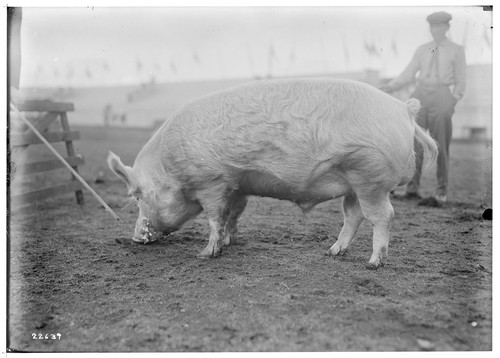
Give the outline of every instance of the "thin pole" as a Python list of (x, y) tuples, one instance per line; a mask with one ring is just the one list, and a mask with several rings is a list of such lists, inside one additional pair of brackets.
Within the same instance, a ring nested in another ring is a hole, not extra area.
[(103, 206), (116, 220), (121, 220), (116, 214), (104, 201), (85, 181), (65, 160), (51, 145), (39, 132), (16, 106), (12, 103), (10, 103), (10, 108), (19, 115), (19, 116), (38, 137), (53, 153), (71, 172), (94, 196)]

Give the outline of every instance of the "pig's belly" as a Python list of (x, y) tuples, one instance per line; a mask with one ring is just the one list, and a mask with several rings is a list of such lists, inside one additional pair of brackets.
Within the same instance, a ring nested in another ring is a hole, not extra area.
[(329, 200), (343, 196), (351, 189), (347, 182), (340, 176), (333, 172), (328, 172), (309, 183), (298, 184), (296, 185), (289, 183), (294, 181), (287, 182), (267, 173), (253, 171), (251, 172), (245, 172), (241, 177), (239, 184), (239, 190), (242, 195), (254, 195), (292, 201), (296, 203), (303, 209), (307, 210), (320, 203)]

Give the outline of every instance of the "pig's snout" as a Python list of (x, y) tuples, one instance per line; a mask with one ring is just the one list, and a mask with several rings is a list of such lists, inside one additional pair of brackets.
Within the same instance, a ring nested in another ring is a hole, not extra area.
[(140, 225), (136, 225), (134, 235), (132, 239), (134, 242), (146, 244), (151, 243), (158, 240), (164, 234), (155, 229), (150, 220), (144, 219)]

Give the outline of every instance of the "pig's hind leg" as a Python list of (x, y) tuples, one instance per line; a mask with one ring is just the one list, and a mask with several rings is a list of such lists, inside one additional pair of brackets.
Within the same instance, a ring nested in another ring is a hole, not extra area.
[(400, 181), (399, 171), (395, 169), (394, 164), (382, 153), (370, 148), (361, 148), (354, 152), (346, 160), (344, 171), (348, 182), (351, 186), (356, 194), (362, 214), (373, 226), (373, 251), (370, 259), (367, 265), (367, 269), (376, 269), (386, 263), (388, 250), (390, 230), (390, 225), (394, 214), (394, 210), (389, 199), (389, 192), (394, 189)]
[(394, 210), (390, 202), (389, 196), (389, 192), (379, 192), (368, 196), (359, 198), (360, 204), (366, 219), (370, 221), (373, 225), (373, 251), (370, 259), (366, 267), (369, 269), (376, 269), (385, 264), (387, 257), (390, 233), (390, 225), (394, 214)]
[(337, 240), (332, 247), (328, 250), (327, 254), (332, 256), (343, 255), (345, 254), (359, 227), (364, 218), (363, 213), (356, 195), (354, 192), (351, 192), (343, 197), (343, 205), (344, 221), (343, 226)]

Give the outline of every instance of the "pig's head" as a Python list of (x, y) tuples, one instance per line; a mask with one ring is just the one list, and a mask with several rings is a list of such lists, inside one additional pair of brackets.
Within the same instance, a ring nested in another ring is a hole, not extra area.
[(147, 243), (155, 241), (162, 236), (177, 230), (188, 220), (198, 215), (202, 210), (198, 201), (189, 199), (184, 191), (180, 189), (178, 185), (168, 180), (168, 176), (165, 172), (161, 173), (159, 168), (149, 168), (142, 166), (137, 166), (131, 167), (124, 165), (116, 154), (109, 152), (107, 160), (110, 169), (121, 179), (126, 183), (128, 190), (128, 195), (134, 200), (136, 200), (139, 208), (139, 216), (136, 223), (133, 239), (136, 242)]

